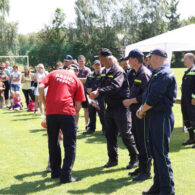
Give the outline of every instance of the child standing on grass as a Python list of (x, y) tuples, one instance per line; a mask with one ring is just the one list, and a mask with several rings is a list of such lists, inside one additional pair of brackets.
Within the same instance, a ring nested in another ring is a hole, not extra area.
[(4, 108), (3, 107), (4, 95), (5, 86), (4, 83), (0, 80), (0, 109)]

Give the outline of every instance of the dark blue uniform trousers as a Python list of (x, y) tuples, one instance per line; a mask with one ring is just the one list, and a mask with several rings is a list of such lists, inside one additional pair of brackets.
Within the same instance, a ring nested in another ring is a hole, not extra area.
[(136, 157), (138, 153), (135, 142), (134, 137), (131, 131), (131, 114), (128, 108), (126, 108), (122, 105), (119, 106), (114, 108), (112, 108), (108, 107), (105, 114), (105, 133), (107, 141), (107, 149), (110, 162), (111, 161), (118, 161), (118, 154), (117, 147), (118, 149), (117, 139), (118, 131), (119, 131), (123, 142), (129, 152), (129, 154), (132, 159), (136, 159)]
[[(70, 178), (71, 176), (71, 171), (75, 160), (76, 148), (76, 131), (77, 133), (76, 121), (75, 116), (69, 115), (47, 115), (46, 117), (48, 132), (48, 136), (49, 138), (48, 143), (50, 159), (51, 167), (52, 173), (51, 171), (51, 176), (53, 177), (57, 176), (60, 176), (61, 180)], [(63, 142), (65, 154), (65, 157), (63, 161), (63, 165), (61, 169), (61, 151), (60, 146), (58, 142), (58, 137), (60, 128), (62, 130), (63, 136)]]
[(165, 112), (149, 111), (146, 116), (147, 127), (149, 130), (149, 141), (151, 154), (153, 158), (154, 162), (154, 183), (152, 187), (153, 189), (157, 189), (160, 190), (160, 195), (169, 195), (174, 194), (174, 185), (173, 172), (170, 159), (168, 155), (170, 138), (174, 125), (174, 117), (172, 112), (171, 111)]

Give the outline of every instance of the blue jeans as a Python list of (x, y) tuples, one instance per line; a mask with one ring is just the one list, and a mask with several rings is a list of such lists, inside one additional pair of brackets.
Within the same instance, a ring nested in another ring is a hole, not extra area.
[(20, 84), (11, 84), (11, 91), (18, 92), (16, 91), (20, 91)]

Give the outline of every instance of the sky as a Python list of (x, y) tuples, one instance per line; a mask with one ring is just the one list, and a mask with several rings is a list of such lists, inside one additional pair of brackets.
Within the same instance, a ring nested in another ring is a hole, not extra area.
[[(75, 0), (10, 0), (10, 11), (8, 19), (8, 21), (15, 22), (19, 23), (18, 24), (18, 32), (24, 34), (30, 33), (33, 32), (37, 32), (43, 28), (45, 24), (49, 24), (51, 21), (53, 16), (56, 9), (56, 8), (60, 8), (64, 10), (64, 12), (66, 15), (66, 23), (70, 23), (74, 22), (76, 15), (75, 17), (74, 4)], [(195, 16), (195, 0), (180, 0), (180, 2), (178, 6), (178, 11), (181, 15), (181, 19), (185, 19), (189, 17), (190, 16)]]

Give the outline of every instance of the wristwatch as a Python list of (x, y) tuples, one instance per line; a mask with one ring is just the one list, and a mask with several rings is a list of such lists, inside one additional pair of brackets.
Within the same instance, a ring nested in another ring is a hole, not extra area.
[(143, 112), (142, 107), (142, 105), (139, 109), (139, 113), (140, 111), (143, 115), (145, 112)]

